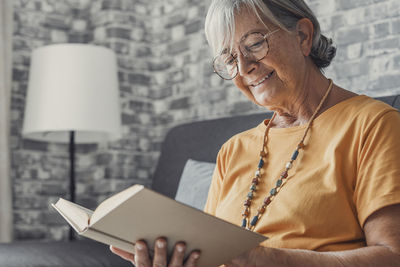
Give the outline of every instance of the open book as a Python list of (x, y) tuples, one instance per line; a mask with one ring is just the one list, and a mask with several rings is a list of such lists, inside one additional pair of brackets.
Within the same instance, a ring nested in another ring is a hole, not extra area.
[(171, 252), (175, 243), (179, 241), (185, 241), (187, 246), (187, 255), (193, 250), (198, 249), (202, 252), (197, 267), (211, 267), (220, 265), (232, 258), (256, 246), (267, 238), (259, 234), (247, 230), (157, 193), (140, 185), (135, 185), (101, 202), (94, 212), (90, 210), (61, 198), (53, 206), (75, 230), (81, 235), (112, 246), (134, 253), (134, 242), (141, 239), (145, 240), (150, 248), (154, 247), (154, 240), (162, 236), (168, 239), (168, 251)]

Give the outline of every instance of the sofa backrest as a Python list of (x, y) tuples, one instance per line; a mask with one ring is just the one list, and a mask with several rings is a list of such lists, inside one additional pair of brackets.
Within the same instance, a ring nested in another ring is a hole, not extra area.
[[(162, 146), (161, 153), (153, 178), (152, 189), (174, 199), (181, 175), (186, 162), (189, 158), (198, 161), (215, 162), (217, 154), (222, 144), (235, 134), (257, 126), (263, 120), (271, 117), (272, 113), (262, 113), (216, 119), (189, 123), (177, 126), (170, 129), (166, 136)], [(400, 95), (376, 98), (400, 110)]]

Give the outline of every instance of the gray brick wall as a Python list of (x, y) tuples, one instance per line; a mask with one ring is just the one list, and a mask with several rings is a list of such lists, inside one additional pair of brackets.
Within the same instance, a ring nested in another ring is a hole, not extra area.
[[(94, 145), (79, 145), (77, 149), (77, 202), (93, 209), (104, 198), (134, 183), (149, 185), (159, 154), (160, 145), (167, 130), (180, 123), (225, 116), (263, 111), (251, 103), (229, 82), (223, 81), (212, 73), (211, 62), (212, 58), (205, 40), (203, 28), (205, 13), (210, 1), (176, 0), (158, 1), (130, 0), (15, 0), (12, 106), (11, 104), (11, 122), (12, 176), (14, 183), (14, 199), (15, 233), (17, 239), (61, 240), (67, 237), (68, 228), (63, 221), (48, 205), (60, 196), (68, 197), (68, 149), (66, 145), (31, 141), (20, 138), (31, 52), (35, 48), (49, 44), (65, 42), (91, 43), (109, 47), (115, 51), (118, 57), (123, 129), (123, 138), (116, 142)], [(397, 0), (307, 0), (319, 19), (324, 33), (333, 38), (338, 48), (337, 57), (325, 73), (338, 84), (357, 93), (373, 96), (400, 94), (400, 6)]]
[(66, 145), (51, 144), (21, 139), (21, 132), (31, 52), (34, 48), (53, 43), (72, 42), (90, 42), (90, 36), (86, 19), (87, 15), (87, 6), (65, 1), (21, 1), (14, 1), (15, 14), (14, 19), (13, 62), (13, 81), (11, 105), (11, 120), (12, 178), (14, 182), (13, 193), (14, 199), (15, 239), (63, 239), (67, 233), (67, 228), (59, 217), (53, 216), (52, 212), (49, 207), (50, 203), (56, 200), (57, 195), (67, 197), (68, 157)]
[(330, 0), (321, 5), (322, 1), (309, 1), (312, 9), (316, 12), (321, 21), (323, 31), (333, 38), (338, 48), (337, 56), (332, 65), (327, 71), (326, 74), (334, 79), (336, 83), (357, 93), (372, 96), (382, 96), (400, 93), (400, 69), (397, 63), (400, 53), (400, 37), (399, 33), (400, 29), (400, 6), (398, 1), (390, 0), (381, 0), (377, 1), (363, 0), (352, 1), (338, 0)]
[(149, 87), (152, 82), (147, 61), (150, 45), (145, 39), (148, 32), (145, 25), (150, 25), (150, 19), (146, 14), (148, 7), (145, 1), (118, 1), (78, 0), (56, 1), (40, 0), (24, 1), (14, 1), (15, 12), (14, 21), (13, 81), (11, 115), (12, 176), (14, 183), (14, 197), (15, 235), (16, 239), (62, 240), (67, 238), (68, 228), (62, 218), (49, 206), (60, 197), (68, 197), (68, 179), (69, 175), (68, 148), (66, 144), (39, 142), (22, 139), (21, 133), (31, 51), (37, 47), (55, 43), (90, 43), (110, 47), (118, 54), (123, 127), (124, 137), (117, 142), (94, 145), (78, 145), (76, 165), (77, 187), (77, 203), (94, 209), (98, 203), (113, 193), (120, 191), (133, 183), (150, 184), (150, 176), (157, 158), (162, 131), (149, 129), (155, 119), (152, 103), (149, 96)]

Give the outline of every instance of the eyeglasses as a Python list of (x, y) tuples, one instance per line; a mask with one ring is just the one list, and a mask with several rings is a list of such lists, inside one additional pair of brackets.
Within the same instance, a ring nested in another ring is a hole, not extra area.
[[(278, 29), (274, 30), (265, 34), (258, 32), (254, 32), (244, 36), (241, 40), (239, 44), (239, 49), (244, 57), (257, 62), (265, 58), (269, 50), (269, 46), (267, 38), (271, 35), (280, 30)], [(229, 80), (233, 79), (237, 76), (238, 72), (238, 63), (237, 56), (233, 56), (226, 48), (222, 53), (214, 58), (213, 63), (214, 72), (218, 74), (222, 79)]]

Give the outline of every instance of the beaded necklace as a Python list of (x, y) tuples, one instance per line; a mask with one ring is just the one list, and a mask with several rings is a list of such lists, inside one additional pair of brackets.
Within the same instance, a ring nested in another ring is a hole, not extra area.
[(268, 138), (268, 133), (271, 126), (271, 122), (275, 119), (276, 113), (275, 112), (266, 127), (266, 128), (263, 140), (263, 146), (260, 152), (260, 158), (256, 172), (251, 184), (250, 190), (244, 203), (244, 210), (242, 214), (242, 227), (247, 229), (253, 231), (257, 223), (266, 210), (267, 207), (272, 201), (286, 182), (288, 177), (288, 171), (292, 168), (293, 162), (297, 159), (300, 150), (304, 148), (304, 141), (310, 128), (312, 123), (320, 109), (330, 92), (333, 86), (333, 81), (329, 78), (329, 86), (326, 92), (310, 119), (307, 126), (302, 138), (298, 144), (296, 148), (291, 157), (290, 161), (286, 163), (285, 169), (280, 176), (276, 183), (275, 187), (270, 190), (269, 196), (265, 197), (262, 205), (258, 208), (257, 213), (252, 219), (251, 221), (249, 220), (250, 210), (251, 205), (254, 194), (257, 190), (257, 185), (259, 184), (261, 176), (261, 170), (264, 164), (264, 160), (268, 153), (266, 150)]

